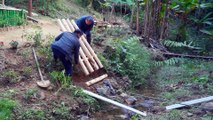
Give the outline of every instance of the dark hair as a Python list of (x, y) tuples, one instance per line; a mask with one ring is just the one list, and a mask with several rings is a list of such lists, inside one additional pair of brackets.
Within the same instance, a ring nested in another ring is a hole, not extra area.
[(87, 16), (86, 20), (93, 22), (94, 22), (94, 20), (92, 16)]
[(80, 29), (77, 29), (73, 32), (76, 34), (80, 34), (80, 36), (84, 34), (83, 33)]

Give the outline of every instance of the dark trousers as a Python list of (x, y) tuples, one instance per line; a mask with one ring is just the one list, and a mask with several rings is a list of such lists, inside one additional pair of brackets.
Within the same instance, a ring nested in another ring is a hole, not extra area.
[(91, 44), (91, 33), (90, 32), (86, 34), (86, 38), (88, 43)]
[(52, 48), (53, 55), (55, 60), (60, 59), (61, 63), (62, 62), (65, 69), (65, 74), (68, 76), (72, 76), (72, 63), (70, 62), (71, 61), (66, 59), (66, 55), (64, 54), (58, 50), (54, 48)]

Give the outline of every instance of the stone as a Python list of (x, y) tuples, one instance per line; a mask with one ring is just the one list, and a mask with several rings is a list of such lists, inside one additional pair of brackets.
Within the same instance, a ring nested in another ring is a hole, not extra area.
[(96, 88), (96, 89), (98, 93), (98, 94), (103, 95), (109, 95), (110, 93), (110, 88), (106, 86), (102, 86), (104, 87)]
[(213, 112), (213, 102), (209, 102), (201, 104), (201, 106), (200, 106), (203, 110), (211, 112)]
[(45, 93), (41, 91), (39, 95), (40, 96), (39, 99), (44, 100), (46, 98)]
[(123, 98), (127, 98), (129, 96), (125, 93), (121, 93), (120, 96)]
[(192, 117), (193, 115), (193, 113), (188, 112), (187, 115), (188, 117)]
[(155, 102), (151, 100), (144, 100), (143, 102), (139, 104), (141, 106), (145, 108), (152, 108)]
[(76, 117), (80, 118), (77, 120), (89, 120), (89, 117), (85, 115), (80, 115)]
[(137, 100), (134, 96), (131, 96), (126, 99), (125, 100), (128, 105), (134, 105), (135, 104)]

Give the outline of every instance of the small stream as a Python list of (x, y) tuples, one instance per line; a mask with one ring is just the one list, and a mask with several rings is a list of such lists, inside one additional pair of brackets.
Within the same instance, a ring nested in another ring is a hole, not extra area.
[[(155, 97), (158, 95), (158, 91), (156, 89), (150, 88), (141, 88), (136, 91), (132, 92), (127, 92), (128, 95), (133, 96), (137, 99), (136, 103), (134, 107), (134, 108), (143, 112), (143, 111), (147, 111), (148, 108), (145, 108), (153, 105), (152, 104), (157, 103), (154, 101), (156, 101)], [(94, 118), (96, 120), (120, 120), (125, 119), (126, 116), (128, 116), (128, 114), (135, 114), (133, 113), (128, 111), (122, 108), (115, 106), (111, 104), (106, 103), (103, 107), (102, 110), (99, 111), (94, 114), (93, 114), (92, 118)], [(143, 105), (145, 106), (147, 107), (143, 107)], [(123, 103), (126, 104), (128, 103)]]

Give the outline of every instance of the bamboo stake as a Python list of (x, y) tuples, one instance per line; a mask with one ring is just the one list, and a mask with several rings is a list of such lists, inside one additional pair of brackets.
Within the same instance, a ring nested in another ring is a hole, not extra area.
[[(83, 35), (82, 37), (81, 37), (86, 46), (94, 58), (98, 64), (100, 68), (103, 68), (103, 66), (99, 59), (92, 48), (91, 47), (87, 41), (84, 37)], [(77, 29), (79, 29), (74, 20), (71, 21), (71, 22), (73, 26)]]
[(89, 95), (93, 97), (101, 100), (112, 104), (117, 106), (131, 111), (138, 114), (143, 116), (147, 116), (146, 112), (142, 112), (138, 110), (133, 108), (120, 103), (116, 101), (114, 101), (110, 99), (99, 95), (89, 91), (85, 90), (83, 90), (84, 93)]
[(67, 21), (68, 25), (73, 32), (75, 29), (72, 25), (69, 19), (65, 20)]
[(62, 22), (66, 29), (71, 32), (74, 32), (72, 31), (71, 30), (68, 25), (65, 19), (62, 19)]
[[(89, 75), (89, 73), (86, 67), (81, 59), (81, 58), (79, 55), (79, 62), (85, 74), (85, 75)], [(62, 31), (67, 31), (63, 24), (62, 23), (60, 19), (57, 20), (57, 21)], [(82, 53), (83, 55), (83, 52), (81, 49), (79, 51), (81, 56)], [(91, 70), (92, 72), (92, 69), (90, 69)], [(94, 71), (95, 70), (93, 70), (93, 71)]]
[(101, 81), (102, 80), (107, 77), (109, 76), (106, 74), (105, 74), (101, 76), (91, 80), (87, 82), (86, 83), (87, 86), (91, 86), (91, 85)]
[(80, 54), (83, 59), (83, 60), (85, 63), (87, 67), (91, 73), (95, 71), (94, 70), (89, 62), (82, 49), (81, 47), (79, 51), (80, 53)]
[[(100, 69), (99, 68), (97, 64), (93, 58), (93, 57), (90, 53), (87, 48), (89, 48), (85, 46), (85, 41), (84, 43), (82, 38), (84, 38), (83, 35), (80, 39), (81, 42), (80, 43), (83, 50), (86, 54), (87, 56), (88, 57), (92, 60), (94, 64), (93, 64), (96, 70)], [(73, 25), (75, 29), (78, 29), (77, 24), (76, 26), (73, 24), (76, 24), (72, 22), (72, 26)]]
[(166, 106), (166, 110), (170, 110), (183, 107), (185, 106), (189, 106), (195, 104), (201, 103), (202, 102), (206, 102), (212, 100), (213, 100), (213, 96), (209, 96), (209, 97), (202, 98), (188, 101), (182, 102), (179, 104), (175, 104), (168, 106)]
[(63, 25), (60, 19), (57, 19), (57, 21), (61, 29), (61, 31), (67, 31)]

